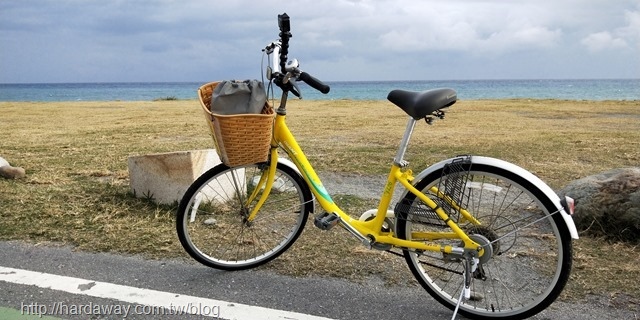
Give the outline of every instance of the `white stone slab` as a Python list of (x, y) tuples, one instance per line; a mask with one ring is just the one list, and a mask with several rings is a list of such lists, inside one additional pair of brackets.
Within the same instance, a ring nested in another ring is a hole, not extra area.
[(221, 162), (215, 150), (210, 149), (208, 150), (196, 150), (133, 156), (128, 158), (128, 165), (131, 191), (138, 197), (153, 199), (155, 202), (163, 204), (171, 204), (175, 202), (179, 202), (188, 188), (200, 175)]

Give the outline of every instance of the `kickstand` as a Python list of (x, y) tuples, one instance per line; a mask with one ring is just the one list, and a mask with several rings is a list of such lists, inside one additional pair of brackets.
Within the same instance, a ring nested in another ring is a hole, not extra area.
[(458, 311), (463, 298), (464, 291), (466, 279), (466, 272), (462, 273), (464, 274), (463, 276), (465, 279), (465, 281), (463, 281), (462, 288), (460, 293), (459, 298), (453, 313), (451, 320), (455, 320)]
[(465, 300), (470, 299), (470, 289), (471, 275), (473, 271), (474, 271), (478, 264), (477, 258), (467, 257), (463, 262), (463, 266), (464, 270), (463, 275), (463, 281), (461, 291), (451, 320), (455, 320), (457, 314), (464, 297)]

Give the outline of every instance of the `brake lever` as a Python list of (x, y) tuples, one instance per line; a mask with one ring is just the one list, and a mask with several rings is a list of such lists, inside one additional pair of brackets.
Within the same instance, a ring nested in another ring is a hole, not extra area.
[(295, 81), (289, 81), (289, 82), (291, 85), (290, 91), (297, 97), (300, 99), (302, 99), (302, 95), (300, 90), (298, 86)]
[(296, 83), (296, 81), (291, 81), (292, 79), (296, 80), (297, 78), (296, 74), (293, 72), (296, 70), (294, 70), (286, 73), (286, 74), (283, 78), (283, 84), (286, 85), (287, 90), (291, 92), (297, 97), (300, 99), (302, 99), (301, 91)]

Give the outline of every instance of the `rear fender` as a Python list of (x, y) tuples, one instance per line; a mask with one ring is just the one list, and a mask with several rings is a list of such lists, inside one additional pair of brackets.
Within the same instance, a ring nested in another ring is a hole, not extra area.
[[(476, 156), (472, 156), (472, 164), (479, 164), (496, 167), (506, 170), (519, 177), (530, 182), (536, 187), (543, 192), (546, 197), (552, 202), (556, 209), (560, 214), (570, 234), (571, 238), (575, 239), (579, 238), (576, 226), (572, 218), (562, 204), (561, 200), (557, 194), (545, 183), (539, 178), (528, 171), (514, 164), (498, 159), (488, 157)], [(449, 163), (456, 158), (453, 158), (444, 160), (433, 165), (421, 172), (416, 176), (414, 181), (417, 183), (433, 172), (441, 169), (448, 163)], [(401, 196), (400, 199), (404, 198), (409, 191), (405, 190)]]

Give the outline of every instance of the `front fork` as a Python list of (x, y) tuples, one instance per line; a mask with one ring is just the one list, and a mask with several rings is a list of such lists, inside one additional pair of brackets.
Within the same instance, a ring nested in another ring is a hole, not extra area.
[(278, 154), (276, 148), (271, 148), (269, 161), (266, 164), (268, 170), (263, 170), (259, 180), (251, 194), (246, 200), (244, 204), (244, 208), (249, 208), (260, 192), (264, 187), (264, 189), (257, 203), (246, 218), (247, 224), (254, 220), (258, 212), (270, 194), (274, 183), (276, 170), (278, 161)]

